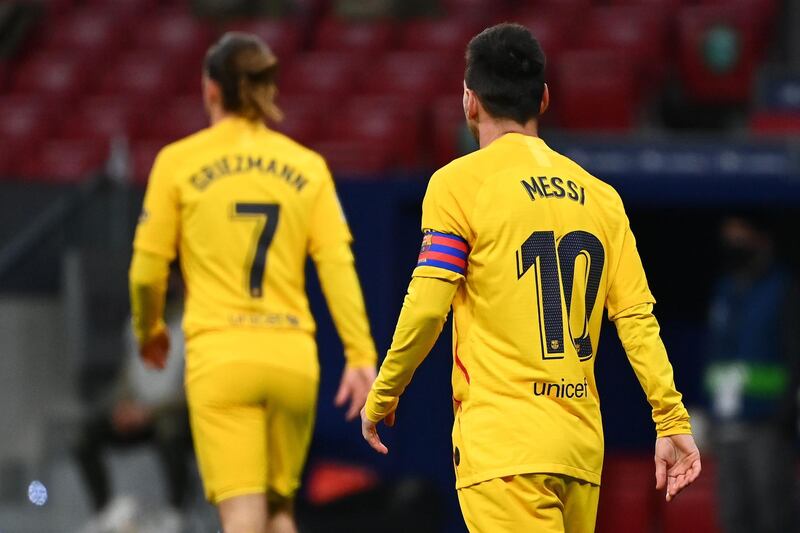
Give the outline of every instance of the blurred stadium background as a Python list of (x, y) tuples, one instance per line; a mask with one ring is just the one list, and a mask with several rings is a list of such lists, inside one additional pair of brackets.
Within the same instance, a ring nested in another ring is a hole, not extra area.
[[(622, 192), (650, 280), (678, 384), (696, 417), (701, 439), (706, 397), (702, 386), (710, 289), (719, 271), (718, 222), (725, 214), (744, 209), (770, 215), (777, 224), (780, 255), (796, 270), (800, 254), (797, 233), (800, 202), (800, 2), (791, 0), (486, 0), (6, 0), (0, 3), (0, 531), (6, 533), (75, 532), (91, 512), (70, 452), (77, 424), (121, 367), (124, 323), (128, 314), (126, 274), (133, 228), (150, 166), (159, 147), (207, 125), (200, 97), (200, 65), (205, 50), (222, 31), (237, 29), (256, 33), (274, 48), (281, 61), (279, 101), (288, 117), (278, 128), (327, 156), (356, 239), (355, 253), (379, 350), (387, 348), (417, 251), (420, 204), (431, 171), (474, 147), (462, 123), (461, 88), (465, 42), (481, 28), (509, 19), (529, 26), (547, 53), (552, 105), (543, 122), (542, 137)], [(396, 429), (386, 432), (391, 453), (386, 459), (370, 455), (355, 424), (347, 424), (331, 404), (342, 363), (340, 346), (312, 275), (309, 282), (317, 315), (323, 374), (317, 427), (299, 513), (307, 531), (373, 531), (371, 526), (347, 521), (381, 508), (401, 531), (411, 531), (409, 516), (422, 516), (416, 531), (464, 532), (454, 495), (450, 450), (449, 334), (444, 334), (403, 400)], [(668, 507), (654, 490), (650, 456), (653, 436), (648, 407), (611, 327), (606, 329), (596, 365), (606, 425), (607, 457), (598, 532), (717, 532), (714, 449), (704, 441), (704, 473), (699, 483)], [(165, 496), (152, 453), (144, 449), (111, 454), (114, 487), (154, 506)], [(185, 531), (216, 531), (215, 519), (196, 488)], [(38, 507), (27, 500), (28, 483), (40, 479), (49, 490), (48, 504)], [(411, 493), (425, 495), (410, 513), (399, 503)]]

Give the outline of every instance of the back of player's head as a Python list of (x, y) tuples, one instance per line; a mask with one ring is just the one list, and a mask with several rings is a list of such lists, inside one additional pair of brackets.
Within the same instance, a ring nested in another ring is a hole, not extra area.
[(266, 118), (278, 121), (283, 115), (274, 103), (278, 65), (277, 59), (268, 46), (256, 35), (238, 32), (227, 32), (207, 52), (204, 62), (204, 69), (208, 77), (219, 85), (222, 97), (222, 105), (225, 111), (241, 115), (252, 120)]
[(472, 39), (467, 46), (465, 80), (466, 86), (474, 92), (487, 112), (495, 118), (505, 118), (523, 124), (539, 115), (545, 84), (544, 74), (545, 64), (545, 56), (538, 42), (532, 35), (528, 29), (518, 24), (504, 23), (486, 29)]

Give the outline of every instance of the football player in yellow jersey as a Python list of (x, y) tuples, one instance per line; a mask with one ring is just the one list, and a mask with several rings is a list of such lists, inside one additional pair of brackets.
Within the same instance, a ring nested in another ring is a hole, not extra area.
[(153, 166), (135, 239), (130, 275), (130, 288), (135, 330), (144, 360), (154, 367), (163, 367), (168, 341), (162, 315), (168, 265), (178, 254), (187, 288), (184, 328), (186, 339), (186, 389), (195, 446), (207, 497), (218, 506), (224, 533), (288, 533), (296, 531), (291, 506), (305, 460), (313, 426), (319, 372), (314, 335), (315, 326), (306, 298), (304, 272), (308, 254), (314, 260), (328, 305), (344, 345), (347, 362), (336, 401), (340, 405), (350, 402), (348, 418), (356, 418), (375, 375), (376, 354), (350, 247), (351, 236), (336, 195), (333, 181), (323, 157), (265, 126), (264, 119), (279, 120), (280, 112), (274, 103), (277, 59), (256, 36), (232, 33), (225, 36), (206, 54), (203, 93), (212, 126), (162, 149)]
[(453, 312), (453, 456), (459, 500), (469, 531), (484, 533), (554, 532), (587, 533), (594, 530), (603, 457), (603, 439), (598, 392), (593, 371), (604, 307), (613, 323), (651, 406), (657, 434), (655, 449), (656, 484), (670, 500), (698, 476), (701, 466), (686, 411), (673, 382), (673, 374), (652, 310), (654, 304), (621, 200), (616, 191), (546, 145), (537, 134), (537, 117), (548, 108), (549, 96), (544, 80), (544, 56), (538, 43), (523, 26), (505, 23), (483, 31), (468, 44), (463, 105), (468, 123), (481, 148), (443, 167), (430, 179), (422, 210), (423, 244), (390, 348), (362, 412), (362, 435), (377, 451), (387, 453), (375, 429), (380, 420), (392, 425), (399, 398), (439, 334), (452, 304)]

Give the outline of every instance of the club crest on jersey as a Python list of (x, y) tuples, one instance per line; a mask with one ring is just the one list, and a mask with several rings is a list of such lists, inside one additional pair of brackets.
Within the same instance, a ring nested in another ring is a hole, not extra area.
[(436, 267), (463, 275), (466, 270), (466, 262), (469, 250), (466, 240), (456, 235), (434, 231), (426, 230), (424, 233), (417, 266)]
[(432, 233), (426, 233), (423, 237), (420, 252), (420, 261), (424, 261), (423, 255), (428, 251), (429, 251), (432, 244)]
[(560, 346), (560, 344), (559, 340), (554, 339), (550, 341), (550, 344), (551, 350), (558, 350)]

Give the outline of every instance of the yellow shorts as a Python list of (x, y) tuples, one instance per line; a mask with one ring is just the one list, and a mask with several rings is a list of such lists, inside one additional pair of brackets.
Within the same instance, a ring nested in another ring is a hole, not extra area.
[(553, 474), (525, 474), (494, 479), (459, 489), (458, 496), (463, 515), (470, 533), (594, 533), (600, 487), (571, 477)]
[(213, 504), (235, 496), (273, 491), (284, 497), (292, 497), (297, 490), (313, 429), (319, 374), (316, 347), (313, 337), (306, 332), (234, 330), (221, 332), (204, 333), (193, 338), (187, 343), (186, 364), (186, 392), (195, 449), (207, 497)]

